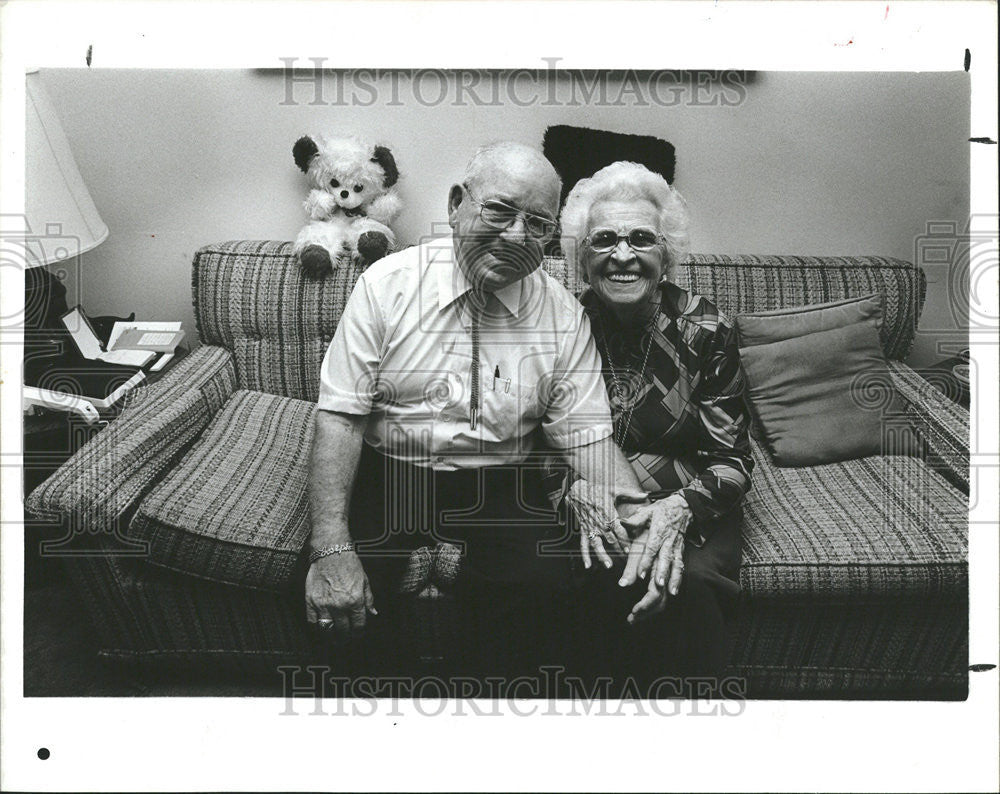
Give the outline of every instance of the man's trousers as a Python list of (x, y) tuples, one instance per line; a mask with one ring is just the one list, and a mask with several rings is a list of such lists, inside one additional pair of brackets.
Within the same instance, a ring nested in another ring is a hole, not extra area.
[(738, 510), (722, 518), (702, 549), (687, 543), (681, 592), (667, 601), (666, 610), (633, 627), (624, 620), (648, 587), (645, 581), (627, 589), (617, 586), (625, 561), (616, 558), (614, 567), (607, 571), (595, 557), (590, 571), (582, 570), (573, 522), (559, 521), (543, 488), (540, 467), (503, 466), (445, 472), (411, 465), (382, 455), (365, 443), (351, 501), (349, 527), (373, 590), (379, 616), (372, 619), (366, 663), (376, 665), (371, 653), (390, 655), (406, 652), (392, 639), (405, 615), (398, 589), (412, 549), (449, 541), (464, 550), (455, 590), (462, 630), (459, 647), (446, 649), (455, 674), (537, 675), (540, 665), (560, 665), (569, 675), (631, 677), (642, 683), (667, 675), (720, 676), (731, 652), (731, 630), (738, 601), (742, 514)]

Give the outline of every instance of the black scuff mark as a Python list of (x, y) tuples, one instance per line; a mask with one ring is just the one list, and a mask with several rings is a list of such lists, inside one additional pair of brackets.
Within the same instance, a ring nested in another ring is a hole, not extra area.
[(85, 58), (86, 64), (88, 68), (91, 66), (92, 60), (93, 48), (92, 44), (88, 46)]
[(969, 72), (971, 64), (971, 51), (966, 47), (964, 54), (964, 71)]
[(972, 137), (974, 138), (969, 138), (969, 142), (987, 144), (993, 145), (997, 145), (997, 141), (994, 140), (988, 137)]
[(985, 672), (996, 668), (996, 664), (974, 664), (969, 667), (970, 672)]

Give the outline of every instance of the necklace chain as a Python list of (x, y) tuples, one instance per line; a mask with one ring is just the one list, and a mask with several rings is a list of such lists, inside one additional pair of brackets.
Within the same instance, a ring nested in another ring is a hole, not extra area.
[[(641, 369), (639, 373), (636, 394), (630, 395), (627, 411), (623, 408), (623, 415), (619, 417), (619, 427), (615, 433), (616, 446), (623, 449), (623, 442), (627, 437), (633, 413), (637, 400), (638, 391), (642, 386), (650, 352), (653, 345), (652, 330), (658, 313), (654, 313), (645, 327), (641, 339), (645, 339), (648, 333), (648, 339)], [(602, 316), (601, 321), (605, 339), (605, 345), (615, 391), (620, 395), (627, 386), (624, 377), (620, 378), (611, 353), (611, 346), (607, 332), (607, 327)]]

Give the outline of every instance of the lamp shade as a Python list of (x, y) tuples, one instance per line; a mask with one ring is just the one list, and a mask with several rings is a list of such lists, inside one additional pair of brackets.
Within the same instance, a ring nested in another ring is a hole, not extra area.
[(80, 174), (58, 117), (37, 72), (29, 72), (26, 77), (26, 215), (31, 237), (26, 265), (30, 268), (67, 260), (95, 247), (108, 237), (108, 228), (101, 218)]

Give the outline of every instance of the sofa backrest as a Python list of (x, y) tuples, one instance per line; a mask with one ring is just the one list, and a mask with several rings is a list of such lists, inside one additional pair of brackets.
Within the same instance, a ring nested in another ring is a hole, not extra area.
[[(355, 266), (342, 267), (322, 280), (307, 279), (297, 266), (288, 241), (233, 241), (203, 247), (196, 253), (193, 268), (194, 309), (201, 343), (225, 347), (233, 353), (240, 387), (312, 401), (317, 399), (320, 366), (348, 296), (362, 269)], [(926, 288), (924, 273), (905, 261), (880, 257), (820, 257), (693, 254), (677, 271), (677, 283), (715, 301), (731, 317), (739, 313), (818, 303), (879, 292), (884, 296), (883, 348), (889, 357), (902, 361), (911, 347)], [(583, 286), (573, 268), (560, 259), (549, 258), (542, 264), (550, 274), (575, 292)]]

